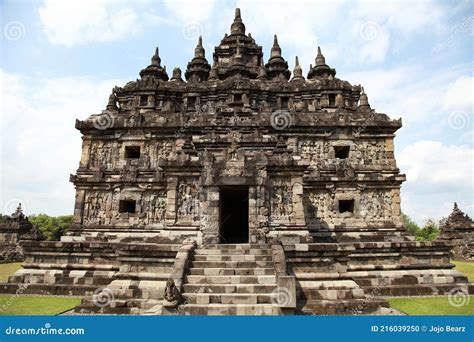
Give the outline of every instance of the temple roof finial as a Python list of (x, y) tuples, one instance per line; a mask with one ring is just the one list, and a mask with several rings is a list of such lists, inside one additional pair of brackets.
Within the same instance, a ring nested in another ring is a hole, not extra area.
[(114, 89), (112, 89), (112, 91), (109, 97), (107, 106), (106, 107), (107, 110), (116, 110), (118, 109), (117, 104), (117, 97), (116, 97)]
[(324, 55), (322, 54), (320, 46), (318, 46), (317, 52), (317, 56), (315, 60), (315, 66), (325, 66), (326, 64)]
[(195, 49), (195, 58), (205, 58), (205, 49), (203, 48), (202, 41), (202, 36), (199, 36), (198, 43)]
[(207, 80), (211, 67), (205, 57), (205, 50), (202, 43), (202, 36), (199, 36), (197, 45), (196, 45), (194, 57), (188, 64), (185, 73), (185, 77), (187, 81), (192, 82), (199, 82)]
[(293, 72), (293, 76), (292, 81), (300, 80), (304, 80), (304, 78), (302, 75), (302, 69), (299, 63), (298, 56), (296, 56), (295, 59), (295, 66)]
[(359, 108), (362, 110), (370, 109), (370, 105), (368, 101), (368, 98), (365, 92), (363, 87), (361, 87), (361, 92), (359, 100)]
[(314, 68), (310, 65), (310, 70), (308, 74), (308, 79), (312, 79), (316, 77), (327, 77), (333, 79), (337, 71), (333, 68), (329, 67), (326, 63), (324, 55), (322, 54), (320, 46), (318, 46), (317, 49), (317, 55), (315, 59), (315, 63)]
[(236, 8), (235, 11), (235, 15), (234, 20), (241, 19), (241, 15), (240, 8)]
[(173, 69), (172, 76), (170, 81), (175, 82), (184, 82), (181, 75), (182, 75), (182, 72), (180, 68), (178, 67), (177, 67)]
[(159, 55), (159, 49), (160, 48), (156, 47), (155, 52), (151, 59), (151, 64), (147, 67), (144, 69), (140, 71), (140, 76), (143, 78), (153, 77), (166, 81), (168, 80), (168, 76), (166, 73), (166, 67), (161, 67), (161, 59)]
[(276, 33), (274, 36), (273, 45), (271, 49), (271, 52), (270, 59), (277, 57), (281, 57), (281, 49), (278, 43), (278, 39)]
[(245, 35), (245, 26), (242, 21), (241, 16), (240, 10), (241, 9), (237, 8), (235, 10), (235, 15), (234, 20), (231, 26), (231, 35)]
[(155, 49), (155, 52), (151, 60), (151, 64), (153, 65), (160, 66), (161, 62), (161, 59), (159, 55), (159, 49), (157, 46)]

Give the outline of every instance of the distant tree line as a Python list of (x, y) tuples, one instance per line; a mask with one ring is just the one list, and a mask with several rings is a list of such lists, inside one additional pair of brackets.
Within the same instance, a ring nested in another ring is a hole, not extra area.
[(430, 219), (426, 220), (422, 228), (416, 223), (406, 214), (402, 213), (402, 215), (407, 231), (415, 237), (417, 241), (431, 241), (436, 239), (439, 235), (441, 231), (440, 227), (443, 225), (446, 219), (442, 218), (439, 222), (434, 221), (436, 220)]
[(60, 237), (65, 234), (73, 222), (73, 215), (59, 216), (55, 217), (44, 214), (39, 214), (37, 215), (32, 215), (28, 217), (31, 223), (37, 227), (43, 233), (47, 240), (51, 240), (55, 241), (60, 240)]
[[(40, 229), (47, 239), (55, 241), (60, 240), (60, 237), (65, 234), (73, 222), (73, 215), (59, 216), (56, 217), (43, 214), (42, 214), (28, 216), (31, 223)], [(416, 238), (417, 241), (431, 241), (435, 239), (439, 236), (441, 230), (440, 228), (446, 219), (444, 218), (437, 222), (435, 220), (431, 219), (426, 220), (422, 228), (416, 223), (406, 214), (402, 213), (402, 215), (407, 231)], [(0, 223), (7, 217), (0, 216)]]

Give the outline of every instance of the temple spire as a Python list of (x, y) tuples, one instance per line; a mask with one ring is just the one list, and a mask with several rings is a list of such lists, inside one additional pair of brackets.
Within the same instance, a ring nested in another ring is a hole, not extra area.
[(151, 64), (147, 67), (144, 69), (140, 71), (140, 76), (143, 78), (147, 78), (151, 77), (160, 79), (164, 81), (168, 81), (168, 76), (166, 72), (166, 67), (162, 67), (161, 64), (161, 59), (159, 55), (159, 48), (157, 47), (156, 46), (154, 54), (151, 59)]
[(209, 76), (209, 72), (211, 67), (205, 57), (205, 50), (202, 43), (202, 36), (199, 36), (198, 42), (195, 49), (195, 54), (193, 59), (188, 63), (185, 75), (186, 80), (193, 82), (199, 82), (207, 80)]
[(368, 101), (368, 98), (365, 92), (363, 86), (361, 89), (361, 92), (359, 100), (359, 107), (361, 110), (365, 110), (370, 109), (370, 105)]
[(320, 46), (318, 46), (317, 51), (317, 55), (315, 59), (315, 65), (314, 67), (310, 66), (310, 70), (308, 74), (308, 79), (312, 79), (316, 77), (327, 77), (332, 78), (335, 76), (336, 72), (335, 68), (330, 68), (326, 63), (324, 55), (322, 54)]
[(198, 43), (195, 49), (195, 58), (205, 58), (205, 49), (203, 48), (202, 41), (202, 36), (199, 36)]
[(317, 51), (317, 56), (315, 60), (315, 66), (325, 66), (326, 64), (324, 55), (322, 54), (320, 46), (318, 46)]
[(112, 91), (109, 97), (107, 106), (106, 107), (107, 110), (118, 110), (117, 103), (117, 98), (114, 89), (112, 89)]
[(279, 45), (276, 33), (274, 36), (273, 45), (271, 49), (269, 61), (266, 65), (267, 73), (269, 79), (277, 81), (289, 81), (291, 73), (288, 69), (288, 63), (284, 59), (281, 54), (281, 49)]
[(278, 39), (276, 34), (275, 33), (274, 38), (273, 45), (271, 49), (271, 54), (270, 59), (277, 57), (281, 57), (281, 49), (278, 43)]
[(235, 15), (234, 20), (231, 26), (231, 35), (245, 35), (245, 26), (242, 21), (241, 16), (240, 10), (241, 9), (237, 8), (235, 10)]
[(172, 76), (170, 81), (173, 82), (184, 82), (181, 75), (182, 75), (181, 69), (178, 67), (177, 67), (173, 69)]
[(151, 64), (156, 66), (160, 66), (161, 62), (161, 58), (159, 56), (159, 48), (157, 47), (156, 46), (154, 55), (153, 55), (151, 60)]
[(298, 56), (296, 56), (295, 59), (295, 66), (293, 72), (293, 76), (292, 81), (303, 80), (304, 80), (304, 77), (302, 75), (302, 69), (299, 63)]

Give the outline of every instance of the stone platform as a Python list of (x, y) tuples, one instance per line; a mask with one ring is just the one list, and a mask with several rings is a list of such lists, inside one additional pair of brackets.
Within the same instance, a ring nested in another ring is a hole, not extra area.
[[(382, 307), (388, 307), (382, 296), (442, 295), (456, 289), (474, 294), (474, 288), (463, 275), (454, 270), (449, 258), (451, 246), (444, 241), (424, 242), (407, 241), (397, 242), (358, 242), (282, 244), (275, 241), (264, 244), (197, 244), (188, 239), (174, 244), (141, 242), (138, 236), (128, 238), (129, 242), (117, 238), (92, 242), (85, 237), (65, 237), (62, 242), (39, 241), (25, 241), (26, 258), (23, 268), (10, 277), (8, 282), (0, 285), (1, 293), (15, 293), (22, 284), (28, 284), (22, 293), (29, 294), (75, 295), (85, 297), (75, 311), (79, 314), (247, 315), (316, 314), (374, 314)], [(171, 305), (166, 300), (168, 279), (173, 279), (181, 297), (177, 303)], [(150, 241), (148, 236), (141, 241)]]

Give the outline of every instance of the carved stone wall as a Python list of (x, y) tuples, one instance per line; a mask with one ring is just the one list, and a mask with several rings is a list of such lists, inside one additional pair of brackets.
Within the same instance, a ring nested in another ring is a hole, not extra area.
[[(308, 224), (311, 224), (322, 227), (331, 227), (338, 226), (345, 222), (350, 222), (350, 226), (357, 226), (362, 227), (375, 226), (384, 224), (395, 225), (399, 224), (400, 215), (399, 194), (399, 190), (383, 189), (368, 189), (364, 190), (352, 189), (335, 189), (332, 191), (322, 189), (320, 190), (311, 190), (305, 193), (304, 198), (305, 208), (305, 212)], [(353, 212), (339, 212), (339, 200), (354, 200)]]
[[(122, 190), (118, 189), (114, 191), (86, 191), (82, 219), (83, 217), (83, 224), (87, 226), (134, 226), (144, 226), (163, 227), (166, 211), (166, 197), (164, 191), (150, 192), (144, 192), (133, 188), (129, 189), (126, 188)], [(119, 210), (121, 200), (135, 201), (136, 209), (136, 213), (121, 213)]]
[(180, 177), (178, 183), (177, 191), (176, 206), (177, 222), (181, 224), (185, 224), (198, 225), (200, 218), (200, 212), (199, 189), (199, 179), (195, 178), (187, 177)]

